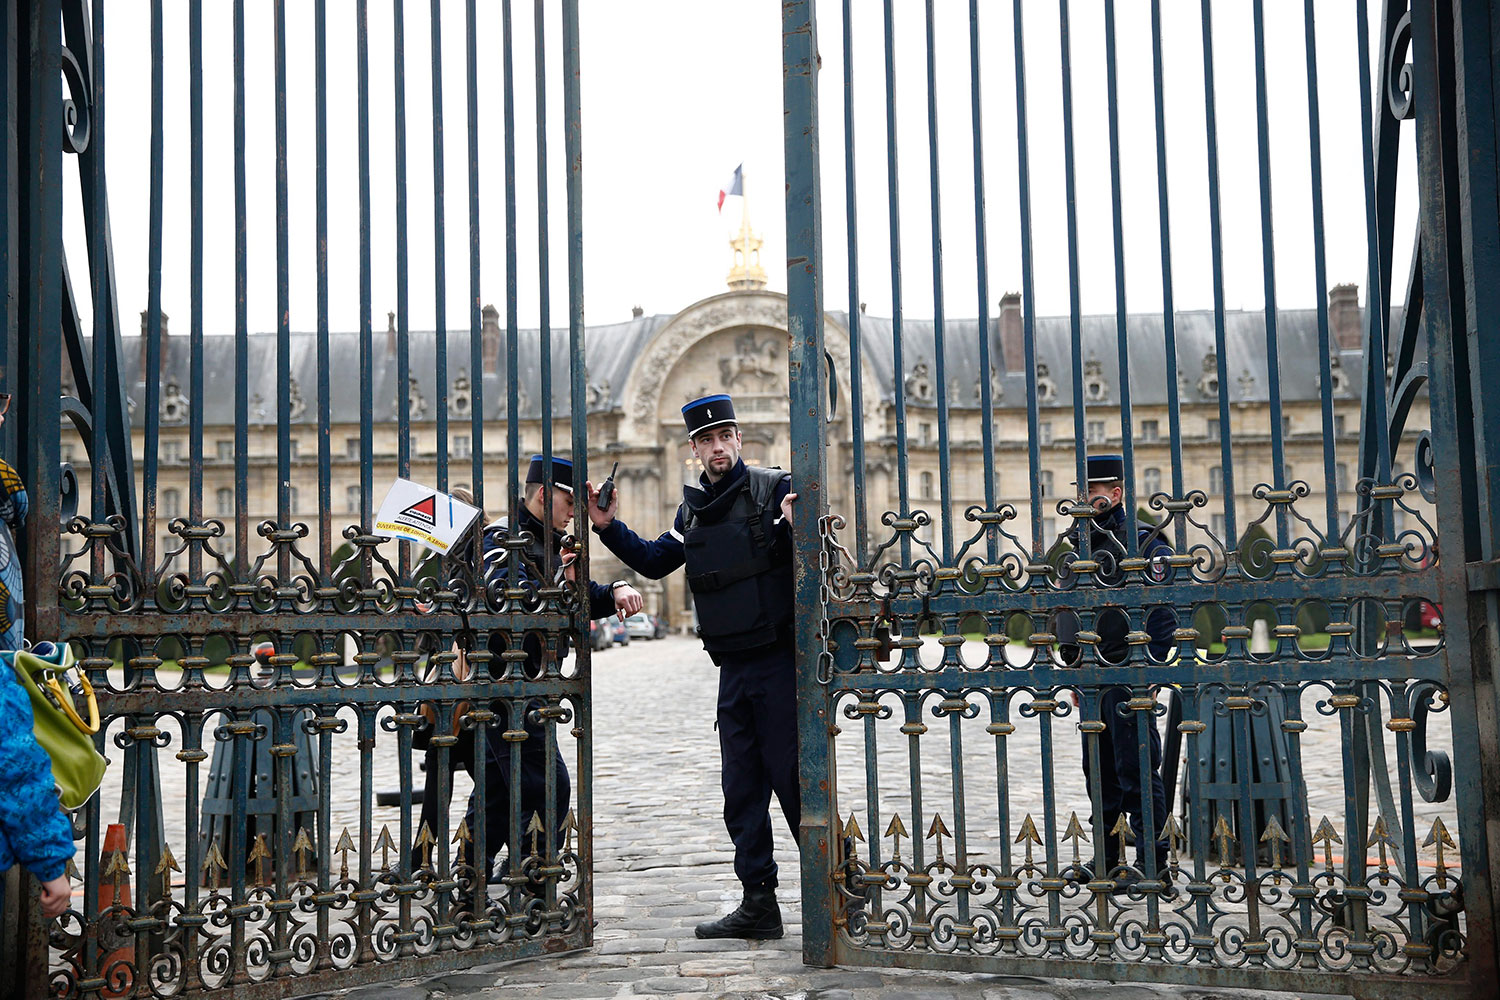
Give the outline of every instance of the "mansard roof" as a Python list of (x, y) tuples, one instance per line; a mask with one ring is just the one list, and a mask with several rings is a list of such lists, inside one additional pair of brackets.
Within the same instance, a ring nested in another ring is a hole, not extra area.
[[(630, 370), (655, 335), (675, 314), (656, 314), (610, 324), (590, 325), (586, 331), (588, 411), (608, 411), (627, 405), (622, 397)], [(1270, 394), (1264, 313), (1232, 310), (1225, 315), (1225, 389), (1231, 402), (1263, 403)], [(1292, 309), (1278, 313), (1281, 392), (1285, 401), (1317, 400), (1320, 374), (1316, 309)], [(1159, 313), (1140, 313), (1127, 318), (1128, 366), (1133, 405), (1159, 405), (1168, 401), (1164, 323)], [(1205, 310), (1176, 313), (1177, 380), (1183, 405), (1216, 401), (1204, 377), (1215, 373), (1216, 335), (1213, 313)], [(1090, 404), (1110, 406), (1120, 403), (1117, 323), (1114, 315), (1089, 315), (1080, 319), (1082, 363), (1095, 385), (1085, 398)], [(979, 320), (957, 319), (945, 322), (945, 372), (950, 405), (978, 405)], [(233, 424), (235, 392), (235, 337), (217, 335), (204, 337), (204, 421), (211, 425)], [(1036, 357), (1056, 393), (1046, 405), (1071, 407), (1073, 392), (1071, 325), (1066, 316), (1035, 319)], [(329, 334), (331, 410), (335, 424), (360, 420), (360, 336), (347, 332)], [(907, 317), (902, 323), (907, 400), (913, 405), (936, 402), (935, 322)], [(250, 422), (275, 423), (278, 390), (276, 334), (262, 331), (248, 337)], [(893, 376), (893, 319), (859, 314), (857, 328), (868, 372), (874, 371), (881, 400), (892, 401), (899, 382)], [(420, 404), (412, 415), (417, 423), (436, 419), (436, 338), (432, 331), (414, 331), (407, 340), (410, 372)], [(317, 422), (317, 337), (308, 331), (290, 335), (290, 374), (303, 405), (294, 423)], [(388, 332), (378, 330), (371, 345), (373, 419), (379, 423), (396, 419), (398, 358), (388, 349)], [(532, 328), (518, 332), (520, 416), (534, 420), (541, 414), (541, 334)], [(987, 322), (998, 407), (1021, 407), (1027, 398), (1026, 376), (1017, 363), (1007, 370), (997, 318)], [(553, 412), (560, 417), (570, 413), (568, 333), (566, 326), (550, 330)], [(172, 381), (185, 394), (189, 380), (189, 338), (176, 333), (164, 339), (162, 390)], [(447, 332), (447, 372), (450, 403), (461, 377), (474, 381), (468, 329)], [(503, 330), (498, 373), (482, 374), (482, 415), (487, 421), (507, 416)], [(1361, 350), (1336, 350), (1338, 394), (1358, 399), (1365, 371)], [(130, 392), (140, 406), (138, 340), (129, 337), (123, 359)], [(847, 330), (852, 324), (850, 314), (831, 311), (828, 319)]]

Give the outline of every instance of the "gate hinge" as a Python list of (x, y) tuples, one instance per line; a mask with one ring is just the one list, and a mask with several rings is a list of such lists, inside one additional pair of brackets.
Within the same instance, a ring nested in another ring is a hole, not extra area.
[(1467, 583), (1469, 592), (1479, 592), (1495, 590), (1500, 590), (1500, 560), (1491, 560), (1466, 563)]

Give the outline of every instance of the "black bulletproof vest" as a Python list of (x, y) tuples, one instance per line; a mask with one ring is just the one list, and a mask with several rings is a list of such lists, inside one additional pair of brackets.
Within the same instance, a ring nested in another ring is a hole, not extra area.
[[(528, 540), (522, 550), (522, 574), (534, 578), (541, 572), (541, 586), (549, 585), (557, 578), (564, 535), (556, 531), (552, 533), (553, 551), (549, 553), (545, 543), (545, 528), (522, 507), (518, 529), (528, 534)], [(535, 678), (540, 676), (542, 671), (542, 653), (541, 642), (535, 634), (528, 632), (523, 639), (522, 647), (528, 654), (524, 670), (528, 677)], [(502, 549), (503, 543), (510, 535), (509, 519), (502, 517), (485, 528), (487, 541)], [(488, 648), (498, 657), (505, 648), (505, 641), (500, 632), (491, 634)], [(570, 645), (567, 633), (563, 633), (558, 640), (557, 656), (560, 660), (568, 654)], [(503, 555), (499, 570), (503, 579), (508, 579), (508, 570)], [(503, 669), (503, 664), (497, 661), (490, 666), (493, 673)]]
[(773, 525), (777, 511), (773, 502), (776, 485), (786, 474), (780, 470), (746, 467), (744, 480), (724, 494), (697, 505), (692, 501), (704, 496), (700, 491), (686, 492), (683, 507), (683, 538), (687, 578), (697, 609), (699, 634), (708, 652), (729, 652), (769, 645), (785, 634), (792, 621), (793, 578), (790, 551), (773, 551)]

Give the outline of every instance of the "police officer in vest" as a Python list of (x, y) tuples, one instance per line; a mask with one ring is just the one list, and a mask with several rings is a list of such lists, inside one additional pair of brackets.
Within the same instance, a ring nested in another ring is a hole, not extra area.
[[(504, 730), (518, 728), (506, 720), (504, 703), (494, 705), (498, 719), (487, 728), (485, 780), (486, 844), (485, 872), (489, 871), (496, 853), (508, 842), (512, 747), (518, 747), (521, 755), (520, 819), (523, 831), (533, 813), (545, 816), (546, 788), (546, 722), (533, 722), (530, 714), (541, 702), (527, 704), (522, 726), (528, 737), (517, 745), (504, 740)], [(553, 456), (551, 463), (551, 491), (545, 489), (547, 463), (541, 454), (531, 457), (524, 494), (518, 505), (516, 529), (530, 536), (516, 569), (521, 583), (573, 579), (570, 554), (563, 551), (565, 532), (574, 514), (573, 467), (569, 459)], [(492, 595), (509, 586), (509, 560), (505, 542), (513, 530), (504, 516), (485, 527), (483, 537), (483, 567), (485, 586)], [(609, 585), (588, 582), (589, 618), (632, 615), (643, 608), (643, 597), (623, 580)], [(561, 752), (554, 747), (557, 815), (560, 819), (570, 807), (570, 778)], [(540, 678), (543, 668), (543, 645), (537, 636), (528, 632), (522, 644), (527, 656), (523, 668), (528, 678)], [(503, 635), (492, 634), (487, 647), (494, 656), (492, 671), (498, 672), (503, 665), (498, 658), (506, 646)], [(570, 650), (566, 635), (560, 641), (555, 654), (560, 661)], [(471, 797), (466, 819), (471, 830), (475, 829), (474, 801)], [(495, 882), (509, 873), (501, 870), (489, 879)], [(563, 833), (556, 830), (557, 843), (561, 845)], [(552, 529), (549, 547), (547, 525)]]
[[(1099, 775), (1092, 774), (1086, 735), (1084, 739), (1083, 766), (1091, 797), (1097, 781), (1103, 813), (1100, 829), (1105, 837), (1105, 861), (1117, 893), (1125, 893), (1143, 877), (1146, 842), (1154, 843), (1158, 875), (1166, 870), (1167, 848), (1158, 838), (1166, 820), (1165, 791), (1161, 774), (1162, 742), (1152, 714), (1130, 711), (1122, 718), (1119, 708), (1132, 697), (1129, 688), (1114, 685), (1100, 692), (1100, 717), (1106, 728), (1099, 738)], [(1154, 528), (1128, 516), (1122, 505), (1125, 464), (1120, 454), (1088, 456), (1086, 488), (1080, 498), (1099, 511), (1089, 523), (1091, 557), (1101, 564), (1095, 579), (1103, 586), (1120, 586), (1127, 580), (1119, 564), (1126, 556), (1127, 523), (1137, 532), (1137, 555), (1148, 560), (1147, 573), (1164, 580), (1171, 548)], [(1106, 609), (1096, 617), (1097, 659), (1102, 665), (1122, 665), (1128, 662), (1129, 618), (1119, 609)], [(1164, 663), (1173, 648), (1176, 619), (1171, 609), (1157, 607), (1148, 612), (1145, 624), (1151, 660)], [(1058, 622), (1059, 654), (1067, 664), (1088, 663), (1076, 641), (1077, 616), (1065, 611)], [(1127, 815), (1136, 846), (1136, 870), (1115, 871), (1125, 860), (1119, 857), (1119, 837), (1108, 835), (1123, 814)], [(1149, 784), (1154, 830), (1145, 838), (1139, 753), (1141, 741), (1149, 741)], [(1059, 539), (1081, 553), (1078, 524)], [(1093, 871), (1087, 866), (1075, 875), (1092, 881)]]
[(793, 500), (789, 473), (745, 465), (740, 458), (742, 441), (729, 395), (712, 395), (689, 402), (682, 411), (692, 452), (704, 467), (699, 487), (686, 486), (672, 529), (653, 540), (642, 539), (617, 518), (618, 495), (601, 512), (595, 488), (590, 483), (588, 513), (601, 540), (621, 561), (646, 577), (661, 578), (685, 564), (703, 645), (721, 671), (717, 710), (725, 823), (735, 848), (735, 871), (744, 888), (743, 902), (725, 917), (696, 926), (698, 938), (778, 939), (784, 933), (775, 892), (778, 870), (772, 856), (771, 794), (775, 793), (795, 841), (800, 820), (793, 630), (793, 581), (790, 515)]

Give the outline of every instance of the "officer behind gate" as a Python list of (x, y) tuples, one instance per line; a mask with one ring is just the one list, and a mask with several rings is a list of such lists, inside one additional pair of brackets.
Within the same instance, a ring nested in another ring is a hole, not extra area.
[[(484, 872), (489, 872), (496, 853), (507, 843), (510, 830), (511, 749), (518, 746), (521, 757), (520, 817), (523, 831), (533, 813), (544, 816), (546, 791), (546, 721), (531, 720), (539, 701), (526, 704), (522, 724), (527, 739), (515, 745), (504, 738), (505, 729), (516, 729), (513, 719), (509, 725), (494, 724), (487, 727), (485, 781), (486, 853)], [(541, 454), (531, 458), (524, 494), (518, 505), (516, 529), (530, 536), (518, 564), (518, 576), (523, 583), (541, 573), (540, 583), (573, 578), (562, 536), (573, 516), (572, 462), (553, 456), (550, 498), (544, 487), (546, 464)], [(505, 542), (513, 529), (503, 517), (485, 526), (483, 537), (483, 566), (485, 586), (493, 593), (509, 584), (509, 560)], [(588, 582), (589, 618), (634, 614), (643, 607), (642, 595), (622, 581), (607, 585)], [(554, 747), (557, 815), (561, 818), (570, 806), (570, 778), (560, 751)], [(540, 678), (543, 668), (542, 640), (528, 632), (523, 641), (526, 677)], [(487, 646), (495, 658), (492, 671), (498, 676), (505, 644), (502, 634), (493, 633)], [(475, 830), (475, 801), (471, 796), (466, 822)], [(568, 637), (561, 637), (556, 653), (559, 660), (568, 653)], [(505, 721), (503, 704), (496, 704), (497, 723)], [(497, 881), (508, 872), (497, 871), (489, 881)], [(547, 547), (547, 529), (551, 525), (551, 547)], [(562, 842), (562, 830), (555, 831), (558, 845)]]
[[(1101, 690), (1099, 711), (1106, 728), (1098, 740), (1100, 773), (1097, 778), (1103, 814), (1099, 828), (1105, 839), (1106, 877), (1115, 878), (1114, 893), (1125, 892), (1143, 877), (1136, 871), (1115, 872), (1121, 863), (1118, 837), (1109, 835), (1122, 813), (1127, 815), (1136, 846), (1136, 868), (1144, 872), (1145, 843), (1139, 752), (1141, 740), (1149, 740), (1153, 830), (1158, 877), (1166, 869), (1167, 846), (1157, 840), (1166, 819), (1165, 791), (1161, 774), (1162, 745), (1153, 714), (1129, 711), (1122, 717), (1119, 709), (1132, 697), (1128, 688), (1114, 685)], [(1121, 586), (1126, 580), (1118, 562), (1126, 556), (1127, 513), (1122, 506), (1124, 463), (1121, 455), (1089, 455), (1085, 496), (1080, 498), (1100, 512), (1089, 522), (1091, 556), (1102, 564), (1096, 578), (1102, 586)], [(1098, 660), (1104, 665), (1124, 665), (1128, 659), (1129, 618), (1119, 609), (1105, 609), (1096, 618)], [(1176, 624), (1175, 615), (1167, 608), (1155, 608), (1146, 615), (1146, 628), (1152, 660), (1162, 663), (1171, 652)], [(1137, 535), (1139, 556), (1148, 560), (1148, 572), (1163, 580), (1171, 548), (1154, 529), (1132, 517)], [(1065, 611), (1058, 622), (1059, 652), (1065, 664), (1079, 664), (1083, 653), (1076, 640), (1077, 616)], [(1085, 735), (1083, 765), (1091, 798), (1095, 787)], [(1077, 524), (1059, 539), (1081, 552)], [(1095, 877), (1090, 865), (1075, 873), (1090, 881)], [(1142, 715), (1146, 732), (1141, 733)]]
[(642, 539), (616, 518), (618, 496), (601, 512), (594, 486), (589, 484), (588, 514), (603, 543), (627, 565), (648, 578), (661, 578), (685, 564), (704, 646), (721, 670), (717, 710), (725, 823), (735, 848), (735, 873), (744, 886), (743, 902), (724, 918), (696, 926), (697, 937), (769, 939), (782, 937), (769, 805), (774, 791), (795, 841), (800, 820), (793, 633), (793, 583), (790, 511), (797, 494), (790, 492), (790, 475), (779, 470), (748, 467), (740, 460), (741, 437), (729, 395), (711, 395), (688, 403), (682, 410), (692, 451), (702, 464), (701, 488), (686, 486), (672, 529), (652, 541)]

